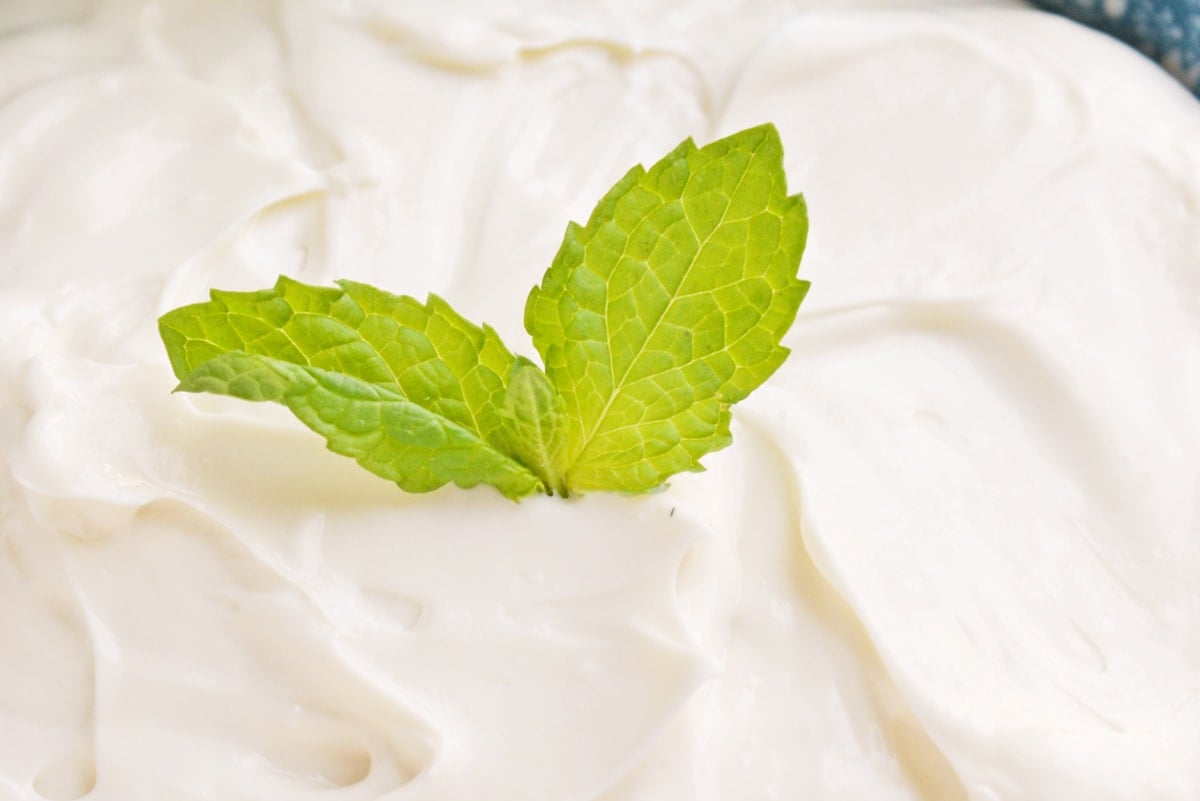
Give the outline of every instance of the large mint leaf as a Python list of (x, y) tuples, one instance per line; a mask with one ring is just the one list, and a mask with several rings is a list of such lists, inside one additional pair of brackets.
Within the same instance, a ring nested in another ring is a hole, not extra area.
[(752, 128), (698, 149), (690, 138), (648, 170), (637, 165), (602, 198), (585, 227), (570, 224), (552, 265), (528, 299), (524, 322), (545, 362), (547, 375), (564, 400), (567, 430), (562, 476), (552, 482), (569, 490), (610, 489), (640, 492), (655, 487), (675, 472), (700, 469), (699, 456), (729, 444), (729, 407), (765, 381), (789, 353), (779, 343), (792, 322), (808, 286), (795, 277), (807, 237), (807, 215), (802, 196), (787, 196), (780, 139), (773, 125)]
[(506, 449), (500, 406), (515, 359), (492, 329), (469, 323), (435, 295), (423, 304), (410, 297), (395, 296), (366, 285), (343, 281), (338, 288), (313, 287), (282, 277), (273, 289), (246, 293), (213, 291), (211, 301), (175, 309), (160, 319), (160, 331), (182, 390), (215, 392), (252, 400), (270, 400), (286, 404), (302, 421), (326, 437), (330, 449), (356, 458), (363, 466), (411, 491), (428, 491), (451, 481), (465, 487), (487, 482), (514, 499), (542, 489), (541, 481)]

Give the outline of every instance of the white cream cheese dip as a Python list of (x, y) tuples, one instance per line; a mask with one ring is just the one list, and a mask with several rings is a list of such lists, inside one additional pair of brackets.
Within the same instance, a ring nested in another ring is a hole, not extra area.
[[(819, 2), (407, 4), (372, 2), (9, 2), (0, 16), (0, 800), (199, 801), (1197, 801), (1200, 788), (1200, 104), (1122, 44), (1012, 3), (912, 8)], [(807, 194), (813, 229), (801, 274), (814, 285), (786, 342), (795, 353), (764, 387), (735, 409), (734, 445), (657, 495), (509, 501), (487, 488), (409, 496), (334, 454), (283, 409), (178, 394), (154, 326), (158, 314), (221, 289), (263, 288), (281, 272), (314, 284), (344, 276), (419, 297), (434, 290), (530, 355), (520, 311), (563, 234), (632, 163), (653, 161), (689, 134), (701, 142), (769, 120), (781, 130), (791, 190)]]

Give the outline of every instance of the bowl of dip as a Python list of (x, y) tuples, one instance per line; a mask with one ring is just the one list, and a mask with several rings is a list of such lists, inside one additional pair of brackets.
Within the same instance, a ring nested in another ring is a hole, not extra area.
[[(699, 800), (1192, 801), (1200, 796), (1200, 424), (1200, 103), (1173, 77), (1127, 44), (1068, 19), (1016, 2), (609, 2), (572, 6), (551, 3), (203, 2), (10, 3), (0, 5), (0, 756), (0, 796), (17, 801), (304, 801), (695, 801)], [(155, 326), (159, 314), (222, 290), (264, 289), (282, 274), (317, 285), (345, 277), (420, 298), (433, 291), (531, 357), (521, 310), (564, 235), (633, 164), (653, 162), (689, 135), (702, 143), (769, 120), (780, 130), (790, 191), (806, 194), (812, 228), (800, 275), (813, 285), (784, 343), (793, 353), (768, 382), (734, 410), (733, 444), (654, 495), (508, 500), (487, 488), (408, 495), (339, 456), (279, 407), (170, 392), (175, 384)], [(1130, 22), (1142, 3), (1069, 4)], [(1181, 48), (1176, 75), (1191, 76), (1193, 59)]]

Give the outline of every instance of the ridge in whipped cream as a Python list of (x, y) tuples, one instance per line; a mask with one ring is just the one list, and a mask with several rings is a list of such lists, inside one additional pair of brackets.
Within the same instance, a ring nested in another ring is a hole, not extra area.
[[(904, 10), (759, 0), (698, 9), (655, 3), (400, 6), (316, 0), (278, 3), (7, 3), (0, 6), (0, 695), (0, 800), (545, 801), (861, 801), (1191, 801), (1200, 795), (1200, 422), (1200, 107), (1167, 76), (1114, 41), (1011, 2)], [(785, 343), (794, 355), (734, 416), (734, 447), (656, 495), (510, 502), (491, 492), (407, 496), (335, 455), (281, 409), (176, 394), (153, 327), (158, 315), (217, 286), (251, 290), (284, 273), (317, 285), (342, 276), (421, 296), (433, 290), (517, 342), (525, 293), (555, 253), (564, 219), (579, 219), (629, 164), (650, 161), (689, 134), (706, 141), (766, 118), (779, 125), (790, 183), (805, 189), (814, 222), (804, 269), (815, 288)]]

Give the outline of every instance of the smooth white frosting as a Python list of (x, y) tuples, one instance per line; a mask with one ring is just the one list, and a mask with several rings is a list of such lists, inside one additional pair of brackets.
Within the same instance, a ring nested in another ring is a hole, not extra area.
[[(1142, 58), (1100, 35), (1006, 2), (928, 11), (818, 2), (637, 2), (396, 5), (374, 2), (44, 4), (11, 0), (0, 7), (0, 702), (0, 800), (325, 801), (852, 801), (1196, 801), (1200, 784), (1200, 105)], [(795, 352), (770, 382), (735, 410), (734, 445), (655, 496), (507, 501), (488, 489), (409, 496), (337, 456), (280, 408), (168, 393), (174, 383), (154, 326), (157, 315), (218, 288), (260, 289), (282, 273), (317, 284), (345, 276), (416, 296), (435, 290), (530, 355), (520, 311), (563, 233), (635, 161), (652, 161), (688, 134), (702, 142), (768, 119), (780, 127), (792, 190), (807, 194), (813, 229), (802, 272), (814, 286), (786, 342)]]

